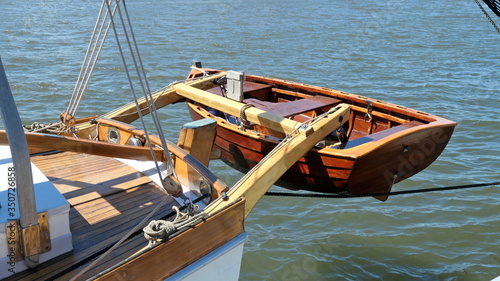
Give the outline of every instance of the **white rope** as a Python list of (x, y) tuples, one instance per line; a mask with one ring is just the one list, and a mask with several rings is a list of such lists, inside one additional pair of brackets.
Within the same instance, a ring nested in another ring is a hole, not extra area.
[[(125, 2), (124, 0), (103, 0), (99, 17), (97, 22), (101, 22), (101, 26), (98, 33), (98, 38), (95, 42), (90, 55), (87, 54), (82, 67), (84, 69), (80, 75), (72, 97), (70, 106), (68, 106), (68, 112), (74, 116), (86, 88), (96, 62), (108, 33), (110, 26), (113, 30), (117, 45), (122, 61), (139, 117), (141, 121), (145, 135), (148, 144), (159, 176), (163, 181), (163, 176), (155, 155), (153, 149), (139, 103), (129, 67), (120, 40), (115, 21), (115, 16), (117, 11), (123, 29), (123, 33), (140, 85), (142, 89), (147, 106), (151, 115), (161, 141), (163, 149), (167, 158), (168, 173), (177, 179), (167, 142), (162, 131), (159, 119), (156, 110), (153, 97), (151, 93), (146, 74), (135, 38)], [(102, 260), (121, 244), (153, 215), (166, 201), (167, 196), (156, 208), (112, 247), (88, 266), (70, 280), (75, 280)], [(196, 216), (184, 217), (177, 208), (178, 214), (173, 228), (163, 223), (160, 224), (167, 233), (191, 223)], [(191, 202), (181, 191), (179, 196), (191, 205), (186, 204), (188, 208), (192, 206)], [(109, 22), (104, 34), (104, 38), (100, 39), (105, 22), (109, 17)], [(98, 24), (96, 23), (89, 48), (93, 44)], [(103, 16), (104, 7), (107, 7), (105, 16)], [(87, 56), (92, 58), (87, 63)], [(123, 13), (119, 4), (122, 3)]]
[[(167, 157), (167, 164), (168, 172), (176, 178), (177, 178), (173, 164), (173, 162), (170, 156), (167, 142), (166, 142), (157, 113), (155, 104), (151, 92), (147, 78), (138, 47), (130, 20), (125, 2), (123, 2), (123, 6), (130, 31), (131, 36), (134, 47), (132, 48), (130, 40), (126, 41), (129, 45), (129, 46), (137, 73), (144, 95), (146, 102), (150, 108), (152, 119), (154, 123), (163, 148)], [(133, 49), (136, 51), (136, 56), (133, 55)], [(140, 107), (136, 109), (140, 112)], [(120, 18), (122, 15), (119, 10)], [(128, 38), (127, 33), (125, 33), (126, 37)]]
[(147, 226), (143, 228), (145, 238), (149, 240), (149, 247), (153, 246), (159, 243), (164, 240), (167, 240), (169, 237), (171, 235), (184, 226), (191, 225), (198, 217), (193, 214), (198, 211), (198, 204), (195, 208), (186, 212), (181, 212), (177, 206), (172, 207), (176, 212), (176, 218), (172, 221), (158, 220), (154, 220), (150, 222)]

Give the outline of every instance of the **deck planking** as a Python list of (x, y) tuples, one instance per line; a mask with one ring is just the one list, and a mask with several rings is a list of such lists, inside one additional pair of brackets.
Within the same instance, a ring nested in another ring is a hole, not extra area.
[[(69, 216), (74, 248), (72, 252), (40, 265), (36, 270), (30, 270), (16, 274), (6, 280), (67, 280), (85, 267), (89, 263), (88, 256), (96, 257), (119, 240), (136, 225), (168, 195), (148, 177), (134, 169), (115, 159), (105, 157), (67, 152), (33, 156), (32, 161), (50, 180), (71, 205)], [(80, 278), (85, 280), (117, 262), (126, 258), (147, 245), (147, 241), (141, 234), (127, 241), (95, 268)], [(167, 203), (152, 219), (157, 219), (172, 213), (172, 206), (178, 205), (173, 198), (169, 198)]]

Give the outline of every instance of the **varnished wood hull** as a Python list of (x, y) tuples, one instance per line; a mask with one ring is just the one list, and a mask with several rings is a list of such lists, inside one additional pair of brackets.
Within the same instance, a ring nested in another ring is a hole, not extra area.
[[(338, 99), (343, 103), (351, 104), (351, 118), (349, 122), (349, 132), (350, 138), (347, 146), (342, 149), (327, 146), (323, 148), (314, 148), (283, 175), (277, 185), (291, 189), (299, 189), (329, 193), (368, 194), (389, 192), (394, 184), (414, 175), (429, 166), (443, 151), (452, 135), (456, 123), (442, 118), (400, 106), (373, 100), (373, 121), (365, 123), (366, 105), (367, 98), (333, 90), (286, 81), (256, 76), (247, 76), (247, 82), (267, 84), (301, 96), (312, 95), (321, 95)], [(221, 150), (221, 159), (233, 168), (246, 172), (265, 156), (277, 143), (277, 139), (269, 136), (265, 131), (258, 129), (243, 131), (237, 126), (208, 112), (203, 104), (187, 103), (192, 119), (212, 118), (218, 122), (217, 135), (213, 149)], [(261, 90), (258, 94), (246, 93), (245, 98), (250, 97), (255, 98), (263, 95)], [(383, 201), (386, 197), (377, 197)]]

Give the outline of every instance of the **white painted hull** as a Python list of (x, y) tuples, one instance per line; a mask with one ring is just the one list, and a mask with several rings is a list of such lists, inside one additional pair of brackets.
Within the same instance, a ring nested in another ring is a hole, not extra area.
[(218, 281), (222, 280), (227, 281), (239, 279), (240, 269), (244, 245), (247, 239), (247, 233), (245, 232), (230, 241), (177, 273), (166, 280), (171, 281), (197, 281), (201, 280), (206, 281)]

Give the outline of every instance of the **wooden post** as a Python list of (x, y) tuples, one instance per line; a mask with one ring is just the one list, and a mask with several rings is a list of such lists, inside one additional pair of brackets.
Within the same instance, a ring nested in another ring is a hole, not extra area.
[(201, 120), (195, 121), (185, 124), (181, 129), (177, 145), (188, 153), (190, 154), (207, 167), (209, 166), (210, 157), (214, 141), (215, 141), (217, 124), (215, 120), (211, 119), (203, 119)]
[(28, 151), (28, 147), (21, 121), (8, 82), (1, 59), (0, 60), (0, 108), (7, 132), (7, 136), (10, 146), (15, 172), (16, 191), (17, 191), (22, 239), (26, 265), (30, 268), (37, 266), (38, 264), (40, 249), (40, 228), (38, 224), (38, 216), (36, 212), (36, 205), (32, 175), (30, 156)]

